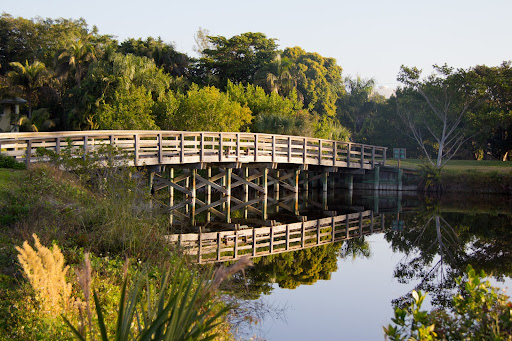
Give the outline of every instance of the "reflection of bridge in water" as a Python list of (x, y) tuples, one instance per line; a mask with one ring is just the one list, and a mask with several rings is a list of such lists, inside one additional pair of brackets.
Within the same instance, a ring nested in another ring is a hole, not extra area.
[(176, 234), (168, 236), (168, 240), (183, 248), (186, 254), (197, 257), (197, 262), (201, 263), (226, 261), (235, 260), (245, 256), (257, 257), (293, 251), (351, 239), (383, 231), (384, 227), (384, 215), (379, 214), (375, 215), (372, 210), (335, 216), (318, 219), (266, 227), (251, 228), (241, 226), (239, 230), (200, 233)]

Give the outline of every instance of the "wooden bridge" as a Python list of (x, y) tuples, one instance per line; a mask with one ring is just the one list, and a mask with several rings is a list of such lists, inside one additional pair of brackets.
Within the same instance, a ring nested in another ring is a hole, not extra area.
[[(117, 165), (144, 167), (148, 170), (148, 182), (153, 194), (165, 191), (166, 199), (159, 202), (171, 212), (171, 223), (191, 221), (193, 226), (197, 215), (204, 214), (208, 222), (212, 215), (229, 223), (233, 211), (244, 210), (244, 216), (251, 212), (266, 220), (268, 189), (272, 185), (279, 200), (279, 192), (288, 191), (282, 195), (296, 200), (301, 185), (307, 196), (310, 186), (321, 186), (326, 196), (329, 182), (333, 187), (336, 179), (342, 178), (348, 189), (352, 189), (353, 173), (362, 173), (375, 169), (378, 187), (378, 169), (386, 163), (386, 148), (362, 144), (305, 137), (252, 133), (161, 131), (123, 131), (89, 131), (22, 133), (0, 133), (0, 150), (2, 154), (9, 155), (30, 167), (31, 163), (49, 161), (49, 154), (88, 159), (93, 154), (97, 166)], [(243, 189), (243, 198), (236, 198), (231, 192), (239, 187)], [(253, 205), (257, 203), (263, 203), (258, 209)]]
[(384, 215), (374, 215), (373, 211), (360, 212), (295, 223), (266, 227), (240, 229), (235, 231), (210, 232), (187, 234), (176, 234), (168, 236), (168, 240), (184, 249), (185, 253), (195, 258), (198, 263), (221, 262), (235, 260), (244, 256), (257, 257), (293, 251), (346, 240), (384, 231)]
[(350, 142), (345, 142), (305, 137), (249, 133), (157, 131), (87, 131), (23, 133), (0, 133), (0, 151), (28, 164), (44, 160), (37, 152), (39, 147), (59, 153), (67, 146), (77, 156), (83, 156), (95, 151), (101, 146), (110, 145), (132, 155), (129, 159), (124, 160), (129, 166), (171, 165), (205, 163), (274, 163), (307, 165), (334, 167), (372, 169), (377, 165), (384, 165), (386, 161), (386, 148)]

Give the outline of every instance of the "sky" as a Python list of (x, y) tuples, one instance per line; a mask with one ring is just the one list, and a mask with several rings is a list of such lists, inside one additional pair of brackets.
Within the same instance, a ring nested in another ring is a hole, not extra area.
[(97, 26), (101, 34), (112, 34), (120, 41), (129, 38), (161, 37), (165, 42), (174, 43), (177, 50), (193, 56), (194, 36), (200, 27), (209, 30), (210, 34), (228, 37), (246, 32), (262, 32), (269, 38), (276, 38), (281, 49), (298, 46), (309, 52), (316, 52), (325, 57), (333, 57), (343, 69), (343, 76), (374, 78), (378, 86), (392, 89), (398, 85), (396, 78), (401, 65), (414, 66), (424, 70), (424, 74), (432, 73), (432, 64), (446, 64), (458, 68), (466, 68), (477, 65), (495, 66), (512, 59), (512, 31), (509, 17), (512, 12), (512, 0), (428, 0), (336, 0), (261, 0), (257, 1), (231, 0), (207, 1), (203, 0), (175, 1), (90, 0), (82, 3), (57, 0), (20, 0), (5, 2), (0, 8), (5, 13), (26, 18), (40, 17), (47, 18), (84, 18), (90, 26)]

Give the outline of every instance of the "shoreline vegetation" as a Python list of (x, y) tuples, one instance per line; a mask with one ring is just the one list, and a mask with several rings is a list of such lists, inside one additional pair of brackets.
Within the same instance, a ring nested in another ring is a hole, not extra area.
[[(450, 160), (441, 170), (439, 179), (443, 193), (477, 193), (500, 194), (512, 194), (512, 163), (493, 160)], [(424, 161), (420, 159), (408, 159), (400, 161), (400, 167), (408, 170), (420, 171)], [(397, 160), (388, 160), (386, 165), (393, 166), (398, 166)]]
[(124, 340), (143, 339), (157, 329), (161, 335), (174, 335), (171, 339), (202, 339), (235, 340), (227, 317), (234, 305), (221, 297), (220, 284), (250, 263), (245, 260), (228, 267), (221, 266), (214, 272), (212, 267), (195, 265), (182, 258), (180, 251), (165, 243), (166, 227), (165, 219), (151, 206), (140, 174), (136, 170), (116, 169), (106, 173), (89, 168), (78, 172), (67, 172), (49, 164), (36, 164), (27, 169), (3, 168), (8, 162), (0, 155), (0, 272), (0, 340), (16, 339), (21, 340), (65, 340), (87, 338), (106, 340), (106, 336), (117, 337)]
[[(0, 322), (0, 339), (72, 339), (72, 325), (75, 335), (86, 332), (98, 336), (103, 329), (110, 335), (120, 335), (116, 323), (120, 306), (124, 309), (122, 296), (126, 295), (136, 301), (149, 292), (147, 288), (161, 288), (166, 274), (171, 273), (190, 278), (191, 288), (204, 286), (204, 281), (212, 281), (212, 269), (182, 262), (179, 250), (170, 248), (162, 238), (166, 233), (166, 222), (158, 218), (158, 213), (149, 203), (149, 195), (145, 187), (144, 174), (135, 175), (137, 170), (123, 168), (99, 171), (91, 167), (85, 167), (79, 171), (65, 172), (50, 164), (36, 164), (27, 170), (5, 157), (0, 157), (0, 230)], [(62, 312), (69, 324), (53, 309), (41, 309), (51, 298), (41, 296), (29, 281), (30, 276), (24, 275), (18, 263), (16, 249), (27, 243), (32, 244), (35, 234), (40, 238), (39, 249), (61, 250), (62, 264), (71, 268), (62, 275), (70, 289), (65, 295), (73, 298), (74, 307)], [(457, 161), (445, 169), (442, 176), (462, 184), (481, 185), (487, 188), (496, 188), (512, 175), (507, 167), (502, 167), (498, 173), (493, 163), (479, 163), (480, 168), (471, 165), (478, 163)], [(216, 307), (207, 316), (217, 316), (208, 335), (217, 334), (218, 340), (233, 340), (232, 327), (226, 318), (233, 302), (221, 301), (217, 293), (208, 293), (208, 299), (199, 296), (197, 305), (202, 307), (194, 317), (203, 316), (200, 310), (211, 306)], [(245, 312), (246, 316), (236, 317), (238, 321), (255, 321), (250, 312)], [(403, 167), (417, 168), (419, 161), (408, 160)], [(462, 187), (450, 187), (445, 196)], [(230, 268), (222, 268), (224, 280)], [(85, 254), (90, 254), (90, 263), (84, 262)], [(84, 285), (84, 274), (88, 272), (89, 281)], [(134, 316), (135, 311), (126, 311), (125, 316)], [(102, 318), (98, 312), (101, 307)]]

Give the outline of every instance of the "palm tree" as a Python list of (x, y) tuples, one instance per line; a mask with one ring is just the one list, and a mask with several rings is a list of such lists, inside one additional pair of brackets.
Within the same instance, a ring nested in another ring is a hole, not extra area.
[(270, 65), (258, 70), (255, 77), (257, 80), (256, 82), (261, 84), (267, 91), (277, 93), (283, 96), (288, 96), (297, 86), (297, 79), (293, 75), (293, 62), (286, 58), (282, 58), (278, 53)]
[(37, 61), (31, 64), (26, 61), (25, 65), (18, 62), (12, 62), (9, 64), (13, 70), (8, 73), (8, 77), (10, 84), (14, 87), (20, 88), (26, 96), (29, 108), (28, 111), (28, 118), (32, 119), (32, 104), (35, 92), (45, 83), (48, 78), (48, 71), (44, 63)]
[(87, 70), (89, 63), (95, 60), (97, 52), (94, 46), (86, 39), (78, 39), (77, 41), (69, 46), (67, 50), (63, 51), (58, 57), (60, 64), (58, 68), (61, 74), (67, 74), (70, 70), (74, 70), (75, 80), (80, 89), (81, 81)]

